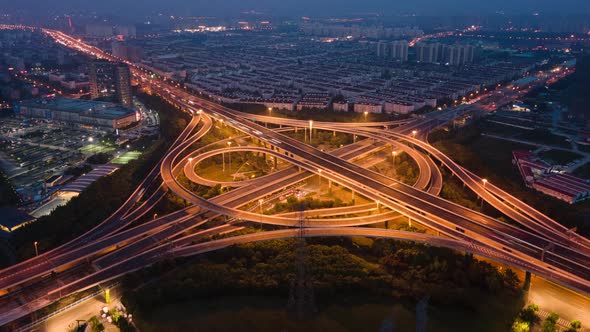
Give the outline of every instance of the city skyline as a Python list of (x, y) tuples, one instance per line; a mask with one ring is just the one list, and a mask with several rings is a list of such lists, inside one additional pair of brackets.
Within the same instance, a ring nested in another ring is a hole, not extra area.
[(295, 15), (306, 15), (320, 17), (326, 17), (342, 15), (357, 15), (368, 14), (389, 16), (394, 15), (432, 15), (439, 16), (503, 14), (507, 15), (538, 14), (549, 16), (563, 14), (581, 14), (590, 12), (590, 4), (583, 0), (564, 0), (556, 7), (554, 1), (546, 0), (536, 1), (532, 0), (481, 2), (477, 1), (457, 0), (438, 1), (432, 0), (421, 0), (409, 2), (403, 1), (371, 0), (360, 2), (352, 0), (339, 1), (335, 0), (312, 1), (308, 0), (289, 0), (285, 1), (265, 0), (223, 0), (213, 3), (207, 1), (171, 0), (164, 4), (158, 0), (149, 0), (145, 1), (127, 0), (118, 1), (110, 0), (98, 2), (86, 3), (82, 7), (80, 1), (64, 0), (49, 3), (39, 0), (26, 0), (17, 2), (4, 2), (5, 8), (24, 10), (32, 12), (50, 10), (55, 12), (72, 10), (73, 12), (96, 11), (100, 13), (123, 17), (128, 16), (135, 18), (158, 13), (197, 16), (203, 15), (232, 16), (246, 13), (293, 17)]

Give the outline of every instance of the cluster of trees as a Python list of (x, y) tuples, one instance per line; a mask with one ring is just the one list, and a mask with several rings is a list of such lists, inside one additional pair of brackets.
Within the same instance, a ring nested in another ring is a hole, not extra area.
[(66, 169), (64, 173), (67, 175), (71, 175), (78, 176), (85, 174), (91, 171), (92, 169), (91, 165), (85, 164), (81, 164), (83, 165), (68, 167), (70, 168)]
[(288, 212), (301, 211), (319, 209), (341, 207), (348, 206), (348, 204), (344, 203), (341, 199), (337, 198), (333, 200), (323, 200), (315, 199), (312, 197), (307, 197), (303, 199), (299, 200), (294, 196), (289, 196), (285, 202), (279, 202), (275, 203), (274, 207), (264, 212), (264, 213), (269, 215), (274, 214)]
[[(315, 293), (322, 299), (329, 299), (336, 295), (356, 293), (391, 296), (402, 299), (418, 299), (427, 294), (431, 296), (431, 302), (439, 304), (451, 304), (474, 310), (486, 310), (482, 306), (486, 298), (505, 292), (512, 294), (520, 292), (520, 282), (512, 270), (500, 271), (488, 263), (474, 259), (471, 255), (459, 254), (451, 250), (412, 243), (380, 239), (374, 241), (369, 250), (356, 248), (349, 238), (326, 239), (312, 239), (304, 249), (297, 249), (295, 239), (269, 241), (239, 245), (199, 256), (189, 264), (179, 266), (175, 261), (167, 261), (148, 269), (131, 274), (124, 278), (124, 289), (135, 289), (125, 294), (124, 301), (127, 307), (137, 311), (142, 315), (149, 315), (152, 309), (165, 304), (223, 295), (264, 295), (287, 296), (290, 282), (295, 275), (297, 250), (305, 250), (307, 270), (312, 279)], [(174, 270), (174, 273), (169, 273), (156, 283), (152, 283), (149, 287), (137, 289), (137, 285), (147, 277)]]
[(539, 317), (537, 313), (539, 309), (538, 305), (534, 304), (530, 304), (530, 305), (522, 309), (519, 313), (512, 326), (512, 332), (529, 332), (532, 325), (539, 321)]
[[(562, 330), (558, 325), (558, 321), (560, 317), (557, 313), (550, 313), (543, 323), (541, 327), (541, 332), (553, 332), (562, 331)], [(566, 332), (575, 332), (581, 329), (582, 325), (579, 320), (574, 320), (570, 322), (570, 326), (563, 331)]]
[(558, 330), (558, 325), (557, 323), (559, 319), (559, 315), (555, 313), (551, 313), (545, 320), (543, 323), (542, 328), (542, 332), (557, 332)]
[(13, 206), (18, 204), (22, 202), (21, 198), (17, 193), (7, 177), (1, 170), (0, 173), (0, 206), (4, 206), (6, 205)]
[(395, 156), (395, 161), (396, 173), (400, 181), (407, 184), (412, 185), (415, 183), (418, 177), (418, 167), (415, 161), (406, 153), (402, 152)]
[(334, 148), (338, 148), (345, 145), (351, 144), (353, 141), (353, 136), (349, 134), (320, 130), (316, 130), (312, 136), (312, 142), (311, 140), (312, 145), (319, 145), (321, 144), (328, 147)]
[(99, 320), (96, 316), (94, 316), (90, 318), (88, 322), (90, 324), (92, 332), (101, 332), (105, 330), (105, 328), (104, 326)]
[(480, 210), (481, 205), (477, 203), (478, 198), (476, 194), (462, 186), (462, 183), (457, 178), (450, 176), (449, 172), (445, 170), (442, 170), (442, 173), (445, 178), (440, 195), (444, 198), (456, 203), (474, 210)]
[(91, 164), (101, 165), (104, 164), (108, 163), (113, 157), (113, 155), (108, 153), (98, 153), (88, 157), (86, 161)]
[(49, 250), (78, 236), (105, 219), (117, 209), (160, 159), (168, 147), (186, 125), (186, 115), (182, 113), (172, 106), (163, 102), (158, 97), (144, 96), (147, 107), (158, 110), (160, 115), (162, 136), (141, 157), (120, 168), (117, 172), (101, 178), (92, 184), (78, 196), (72, 199), (67, 205), (57, 208), (51, 215), (40, 218), (35, 222), (25, 226), (16, 231), (10, 241), (21, 259), (25, 259), (34, 255), (33, 242), (38, 241), (39, 252)]

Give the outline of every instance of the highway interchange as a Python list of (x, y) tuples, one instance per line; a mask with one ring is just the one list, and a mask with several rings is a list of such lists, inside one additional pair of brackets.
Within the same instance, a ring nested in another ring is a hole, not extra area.
[[(130, 63), (135, 80), (191, 115), (191, 121), (158, 164), (121, 207), (107, 219), (83, 235), (55, 249), (0, 271), (0, 325), (6, 324), (68, 295), (109, 281), (167, 258), (190, 256), (240, 243), (295, 237), (302, 218), (296, 213), (269, 215), (257, 213), (256, 204), (272, 194), (286, 190), (315, 175), (347, 188), (374, 202), (350, 207), (305, 211), (304, 236), (363, 236), (399, 239), (427, 243), (481, 255), (533, 273), (585, 294), (590, 294), (590, 241), (570, 230), (494, 185), (470, 172), (427, 143), (426, 136), (429, 131), (475, 109), (477, 104), (463, 104), (419, 118), (391, 122), (335, 123), (297, 120), (241, 113), (199, 97), (177, 83), (153, 76), (141, 67)], [(195, 165), (217, 153), (260, 152), (293, 165), (260, 178), (238, 183), (222, 183), (235, 189), (211, 199), (204, 199), (182, 185), (179, 176), (182, 172), (190, 181), (210, 186), (214, 183), (196, 174)], [(380, 150), (407, 152), (419, 165), (420, 175), (412, 187), (363, 167), (363, 157)], [(445, 167), (481, 198), (520, 226), (511, 225), (441, 198), (442, 175), (437, 163)], [(322, 151), (282, 133), (293, 128), (323, 130), (347, 133), (363, 139), (330, 152)], [(190, 148), (216, 125), (231, 127), (259, 144), (255, 145), (226, 147), (228, 139), (194, 150)], [(137, 224), (164, 196), (168, 191), (190, 203), (187, 208)], [(400, 214), (433, 230), (437, 235), (398, 231), (363, 226), (385, 222)], [(42, 30), (57, 42), (92, 56), (117, 61), (113, 56), (58, 31)], [(281, 229), (194, 243), (214, 235), (225, 235), (242, 228), (245, 222), (273, 225)], [(349, 217), (345, 215), (369, 212), (369, 216)], [(282, 128), (268, 128), (262, 124), (276, 125)], [(222, 216), (226, 222), (212, 224)], [(198, 228), (208, 223), (210, 228)]]

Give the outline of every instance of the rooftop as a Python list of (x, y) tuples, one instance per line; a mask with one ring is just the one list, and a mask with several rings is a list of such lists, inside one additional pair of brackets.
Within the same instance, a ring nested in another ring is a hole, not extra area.
[(112, 103), (98, 101), (77, 99), (61, 98), (51, 98), (49, 99), (34, 99), (22, 101), (20, 106), (41, 108), (64, 112), (75, 113), (82, 115), (91, 116), (96, 118), (111, 119), (116, 119), (127, 116), (135, 112), (135, 110)]
[(8, 206), (2, 206), (0, 209), (0, 215), (3, 215), (2, 221), (0, 224), (0, 229), (6, 232), (10, 232), (16, 229), (26, 223), (36, 219), (24, 211)]

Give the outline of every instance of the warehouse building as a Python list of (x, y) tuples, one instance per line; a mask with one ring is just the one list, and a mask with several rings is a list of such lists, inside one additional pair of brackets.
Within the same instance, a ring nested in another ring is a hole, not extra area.
[(125, 107), (112, 103), (76, 99), (60, 98), (53, 98), (51, 99), (36, 99), (23, 101), (15, 107), (15, 112), (21, 116), (33, 118), (41, 118), (73, 125), (95, 127), (106, 129), (118, 129), (126, 127), (135, 122), (139, 121), (139, 114), (133, 109)]

